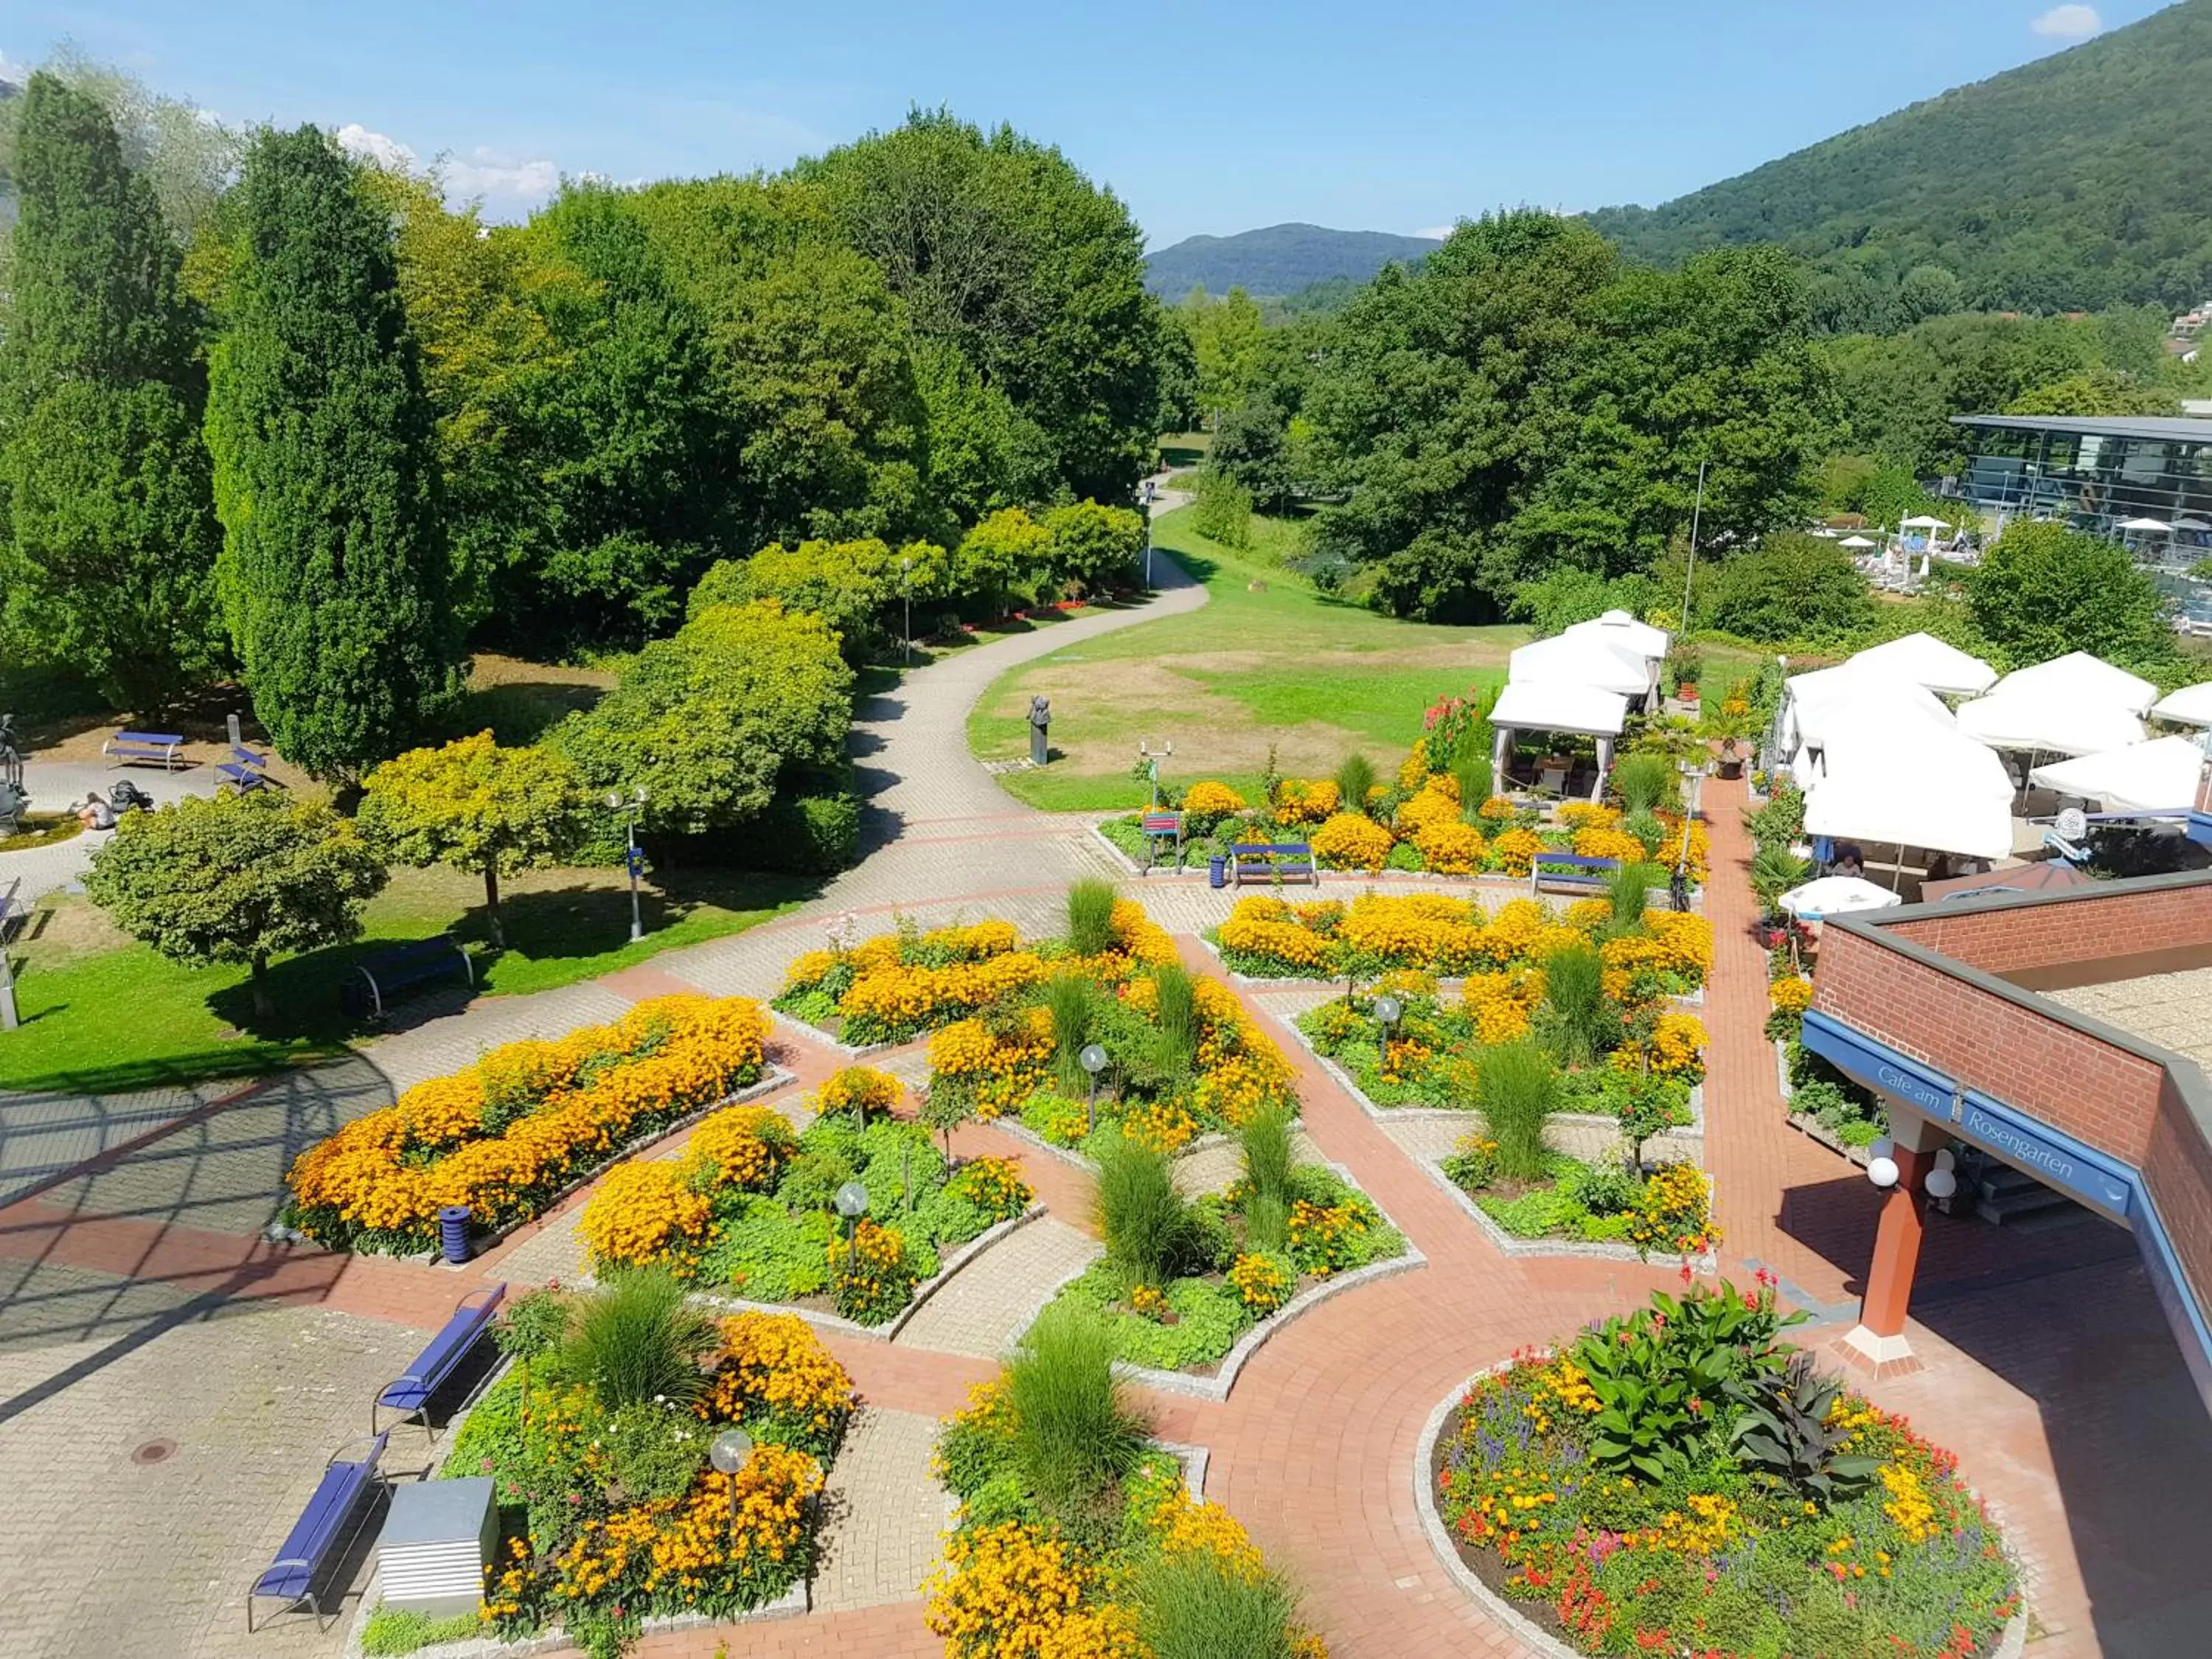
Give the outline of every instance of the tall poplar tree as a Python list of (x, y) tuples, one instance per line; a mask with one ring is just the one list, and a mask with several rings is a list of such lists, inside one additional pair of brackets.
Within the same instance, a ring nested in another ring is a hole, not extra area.
[(13, 313), (0, 347), (0, 482), (8, 506), (0, 538), (0, 600), (9, 637), (27, 654), (78, 668), (121, 706), (155, 707), (210, 668), (220, 653), (211, 576), (218, 533), (200, 424), (204, 392), (191, 311), (178, 293), (179, 254), (148, 180), (126, 167), (115, 125), (98, 100), (43, 71), (32, 76), (20, 115), (14, 167), (20, 214), (13, 233)]
[(212, 356), (206, 429), (226, 544), (217, 566), (220, 593), (258, 714), (282, 753), (316, 775), (350, 780), (399, 750), (457, 693), (459, 635), (440, 506), (433, 419), (398, 287), (389, 221), (359, 187), (355, 167), (318, 128), (261, 133), (247, 151), (239, 191), (240, 234), (223, 333)]

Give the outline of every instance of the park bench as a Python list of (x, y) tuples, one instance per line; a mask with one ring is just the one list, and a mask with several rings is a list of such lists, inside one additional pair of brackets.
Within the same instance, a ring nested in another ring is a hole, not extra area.
[(1547, 890), (1593, 894), (1605, 890), (1607, 874), (1619, 868), (1619, 860), (1549, 851), (1537, 854), (1532, 861), (1530, 892), (1534, 894)]
[(186, 763), (181, 751), (185, 739), (181, 735), (122, 731), (104, 741), (101, 754), (117, 764), (144, 763), (161, 764), (167, 771), (179, 769)]
[(1231, 874), (1232, 886), (1241, 886), (1249, 881), (1276, 883), (1285, 879), (1302, 880), (1317, 885), (1319, 872), (1310, 844), (1305, 843), (1240, 844), (1233, 848)]
[[(305, 1603), (322, 1629), (325, 1617), (313, 1587), (343, 1539), (359, 1530), (346, 1524), (358, 1507), (364, 1494), (374, 1486), (380, 1478), (379, 1463), (388, 1440), (388, 1431), (349, 1443), (332, 1455), (318, 1485), (270, 1566), (256, 1580), (246, 1598), (246, 1620), (249, 1634), (253, 1631), (253, 1601), (260, 1597), (283, 1601), (287, 1610)], [(344, 1460), (344, 1452), (365, 1444), (366, 1451), (356, 1460)]]
[(1177, 811), (1145, 814), (1140, 820), (1140, 831), (1145, 840), (1146, 857), (1142, 870), (1146, 873), (1161, 858), (1163, 851), (1171, 852), (1176, 868), (1182, 868), (1183, 852), (1183, 815)]
[(408, 989), (449, 973), (457, 964), (469, 987), (473, 990), (473, 968), (465, 947), (451, 936), (443, 934), (380, 951), (353, 966), (341, 987), (342, 1008), (349, 1014), (381, 1020), (390, 1002)]
[(215, 769), (221, 777), (231, 783), (242, 793), (272, 787), (276, 781), (266, 772), (267, 757), (234, 744), (230, 749), (231, 760), (218, 763)]
[(400, 1413), (393, 1425), (417, 1418), (434, 1437), (427, 1408), (431, 1399), (453, 1376), (493, 1319), (507, 1288), (504, 1283), (482, 1287), (463, 1297), (445, 1325), (414, 1359), (408, 1371), (382, 1389), (372, 1403), (372, 1431), (376, 1430), (378, 1411), (387, 1408)]

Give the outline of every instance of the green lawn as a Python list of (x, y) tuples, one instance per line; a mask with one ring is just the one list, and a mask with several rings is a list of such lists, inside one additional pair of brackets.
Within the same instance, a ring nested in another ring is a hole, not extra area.
[(117, 933), (83, 898), (58, 898), (36, 911), (11, 951), (22, 1028), (0, 1037), (0, 1088), (107, 1091), (255, 1074), (335, 1053), (367, 1030), (339, 1011), (339, 988), (353, 964), (375, 950), (448, 930), (471, 944), (482, 993), (518, 994), (555, 988), (624, 968), (663, 951), (742, 931), (787, 908), (811, 890), (802, 878), (711, 871), (665, 874), (643, 890), (647, 939), (629, 944), (629, 896), (618, 874), (600, 871), (544, 872), (518, 880), (501, 903), (509, 948), (494, 955), (485, 941), (480, 883), (448, 871), (401, 871), (367, 912), (365, 937), (356, 944), (277, 962), (270, 971), (278, 1018), (266, 1022), (255, 1016), (244, 968), (185, 968)]
[(1163, 775), (1187, 783), (1210, 776), (1248, 790), (1256, 787), (1272, 744), (1287, 775), (1327, 775), (1355, 746), (1387, 769), (1420, 733), (1423, 712), (1437, 696), (1501, 680), (1507, 654), (1528, 635), (1519, 627), (1463, 628), (1401, 622), (1318, 592), (1275, 564), (1294, 532), (1280, 522), (1258, 520), (1255, 555), (1241, 554), (1198, 536), (1183, 508), (1158, 520), (1155, 544), (1173, 552), (1210, 590), (1206, 606), (1074, 645), (1000, 677), (979, 702), (968, 725), (971, 750), (984, 759), (1018, 756), (1027, 750), (1026, 708), (1034, 692), (1052, 698), (1052, 745), (1060, 757), (1043, 772), (1012, 774), (1000, 781), (1023, 801), (1046, 810), (1109, 810), (1141, 805), (1141, 787), (1129, 779), (1139, 738), (1176, 744)]

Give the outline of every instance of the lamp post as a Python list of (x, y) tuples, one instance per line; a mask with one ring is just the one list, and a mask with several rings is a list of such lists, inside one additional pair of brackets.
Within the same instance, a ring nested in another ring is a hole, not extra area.
[(1148, 593), (1152, 588), (1152, 537), (1151, 514), (1156, 498), (1157, 484), (1155, 480), (1148, 478), (1142, 484), (1142, 496), (1145, 510), (1144, 517), (1145, 536), (1143, 581), (1145, 589)]
[(1085, 1045), (1079, 1052), (1078, 1060), (1089, 1079), (1089, 1091), (1086, 1107), (1086, 1134), (1095, 1130), (1095, 1107), (1099, 1076), (1109, 1062), (1109, 1057), (1102, 1046), (1094, 1042)]
[(748, 1462), (754, 1444), (750, 1436), (741, 1429), (730, 1429), (717, 1436), (710, 1445), (708, 1455), (713, 1468), (729, 1478), (731, 1551), (735, 1553), (738, 1513), (738, 1492), (736, 1477)]
[(637, 820), (648, 799), (644, 786), (635, 786), (631, 797), (626, 800), (618, 791), (611, 791), (605, 798), (609, 809), (625, 814), (627, 836), (626, 858), (632, 916), (629, 937), (632, 943), (641, 941), (644, 937), (638, 884), (644, 860), (636, 841)]
[(903, 641), (904, 661), (908, 666), (911, 665), (911, 607), (910, 574), (913, 562), (909, 556), (902, 556), (900, 560), (901, 585), (904, 610)]
[(833, 1206), (841, 1222), (844, 1237), (848, 1245), (849, 1267), (854, 1236), (859, 1221), (866, 1215), (869, 1207), (869, 1195), (864, 1185), (855, 1179), (841, 1185), (833, 1197)]
[(1379, 1059), (1383, 1068), (1388, 1069), (1388, 1049), (1391, 1031), (1402, 1015), (1402, 1006), (1396, 997), (1386, 994), (1376, 998), (1374, 1007), (1380, 1026)]

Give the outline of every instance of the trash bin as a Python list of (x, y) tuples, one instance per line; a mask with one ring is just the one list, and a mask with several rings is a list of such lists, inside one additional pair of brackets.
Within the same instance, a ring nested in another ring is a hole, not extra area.
[(467, 1234), (471, 1212), (468, 1206), (447, 1206), (440, 1208), (437, 1213), (443, 1259), (448, 1263), (458, 1265), (468, 1261), (471, 1255)]
[(1226, 886), (1226, 869), (1227, 860), (1225, 855), (1215, 854), (1209, 857), (1208, 865), (1209, 886), (1213, 889), (1221, 889)]

